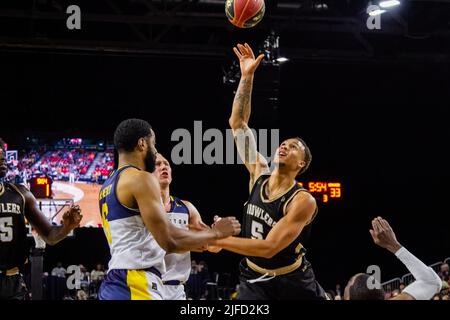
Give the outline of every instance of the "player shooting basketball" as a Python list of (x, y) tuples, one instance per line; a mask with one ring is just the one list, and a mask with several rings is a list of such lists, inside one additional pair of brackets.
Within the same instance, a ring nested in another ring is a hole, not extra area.
[(256, 59), (250, 46), (238, 44), (234, 51), (240, 61), (241, 77), (238, 89), (235, 96), (229, 123), (233, 131), (238, 152), (250, 174), (250, 196), (244, 208), (243, 219), (243, 238), (233, 237), (217, 241), (212, 244), (247, 257), (240, 263), (241, 281), (239, 288), (238, 299), (326, 299), (325, 292), (317, 282), (311, 267), (304, 257), (305, 251), (303, 244), (309, 235), (310, 226), (317, 212), (316, 201), (308, 191), (300, 187), (294, 178), (306, 171), (311, 161), (311, 153), (305, 142), (299, 138), (291, 138), (284, 141), (277, 149), (274, 160), (277, 168), (270, 174), (267, 160), (257, 151), (255, 139), (248, 125), (251, 112), (251, 96), (254, 74), (264, 55), (259, 55)]

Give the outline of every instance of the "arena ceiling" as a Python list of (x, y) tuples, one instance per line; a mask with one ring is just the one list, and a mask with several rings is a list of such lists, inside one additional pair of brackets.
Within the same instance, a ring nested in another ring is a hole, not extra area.
[[(280, 0), (266, 1), (266, 13), (262, 22), (254, 28), (244, 30), (235, 28), (227, 21), (224, 11), (224, 0), (69, 0), (25, 0), (17, 1), (3, 0), (0, 4), (0, 49), (7, 51), (39, 51), (57, 53), (140, 55), (162, 55), (170, 57), (221, 59), (230, 51), (230, 47), (238, 41), (261, 42), (272, 32), (280, 37), (280, 50), (291, 59), (332, 60), (342, 61), (373, 60), (401, 62), (414, 61), (448, 62), (450, 51), (450, 1), (423, 1), (403, 0), (401, 6), (381, 15), (381, 30), (369, 30), (366, 24), (368, 16), (366, 10), (369, 4), (369, 0)], [(68, 30), (66, 26), (66, 8), (74, 3), (81, 8), (81, 30)]]

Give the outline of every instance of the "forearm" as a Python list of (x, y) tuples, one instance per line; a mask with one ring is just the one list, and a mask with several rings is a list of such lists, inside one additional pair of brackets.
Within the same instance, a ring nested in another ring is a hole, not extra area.
[(67, 237), (67, 236), (71, 231), (72, 230), (66, 228), (63, 226), (52, 226), (47, 235), (41, 235), (41, 236), (46, 243), (50, 245), (54, 245), (62, 240)]
[(214, 241), (211, 245), (217, 246), (229, 251), (246, 256), (262, 257), (267, 258), (271, 258), (274, 254), (272, 245), (270, 241), (266, 240), (255, 239), (251, 239), (236, 237), (230, 237), (220, 240)]
[(253, 75), (241, 77), (240, 81), (233, 103), (232, 111), (230, 119), (230, 125), (233, 129), (237, 129), (242, 128), (243, 123), (248, 123), (250, 117), (251, 111), (251, 98), (253, 83)]
[(205, 246), (210, 242), (217, 239), (217, 234), (214, 230), (198, 231), (190, 231), (176, 228), (175, 227), (176, 231), (172, 233), (173, 241), (173, 246), (166, 251), (173, 253), (181, 253), (189, 251), (196, 251)]
[(404, 289), (404, 292), (410, 295), (417, 300), (428, 300), (432, 298), (436, 293), (440, 291), (442, 284), (442, 282), (439, 277), (434, 271), (433, 269), (427, 266), (421, 261), (408, 251), (406, 248), (402, 247), (394, 253), (400, 261), (404, 264), (414, 277), (416, 281), (409, 285)]

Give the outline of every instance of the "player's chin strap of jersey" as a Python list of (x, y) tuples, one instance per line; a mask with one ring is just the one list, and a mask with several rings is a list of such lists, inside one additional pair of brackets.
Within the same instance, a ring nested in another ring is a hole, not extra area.
[(258, 278), (247, 280), (248, 283), (253, 283), (267, 281), (281, 275), (287, 274), (299, 268), (302, 264), (303, 258), (302, 260), (302, 254), (293, 264), (283, 267), (275, 269), (266, 269), (259, 266), (254, 263), (247, 258), (246, 259), (247, 264), (249, 268), (263, 275)]

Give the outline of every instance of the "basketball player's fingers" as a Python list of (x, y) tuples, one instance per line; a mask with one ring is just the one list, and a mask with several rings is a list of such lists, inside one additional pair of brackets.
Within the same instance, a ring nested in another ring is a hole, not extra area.
[(383, 219), (380, 217), (378, 217), (377, 222), (380, 227), (380, 228), (382, 231), (386, 231), (390, 229), (387, 227), (386, 226), (383, 222)]
[(241, 59), (242, 57), (241, 53), (239, 51), (235, 46), (233, 49), (233, 50), (238, 58)]
[(245, 46), (241, 45), (243, 44), (238, 44), (238, 47), (243, 56), (247, 56), (249, 54), (246, 49)]
[(256, 59), (256, 66), (257, 68), (264, 57), (264, 54), (260, 54)]
[(377, 238), (374, 230), (370, 229), (369, 230), (370, 234), (372, 238), (376, 243), (377, 239)]
[(384, 228), (384, 229), (388, 230), (392, 229), (388, 222), (384, 219), (381, 219), (380, 222)]
[(376, 222), (376, 223), (378, 227), (378, 230), (380, 233), (386, 231), (382, 224), (381, 223), (381, 222), (378, 218)]
[(255, 59), (255, 57), (253, 51), (249, 45), (247, 44), (249, 43), (245, 43), (244, 45), (247, 51), (252, 58)]
[(377, 234), (380, 233), (381, 229), (380, 231), (379, 225), (377, 219), (374, 219), (372, 222), (373, 229)]
[(214, 222), (215, 222), (221, 219), (218, 215), (215, 215), (214, 218)]

